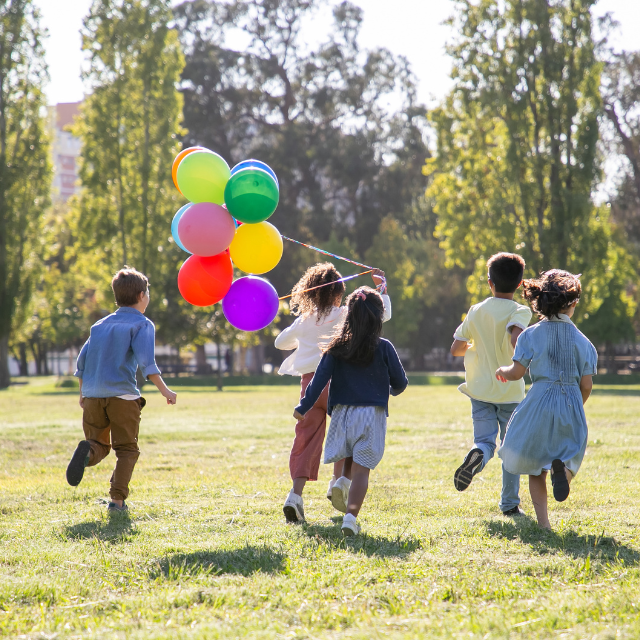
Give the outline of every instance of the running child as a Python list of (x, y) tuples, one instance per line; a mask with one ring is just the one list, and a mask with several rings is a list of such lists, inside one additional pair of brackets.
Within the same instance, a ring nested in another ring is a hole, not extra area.
[(525, 330), (518, 339), (512, 365), (498, 368), (495, 375), (498, 380), (509, 384), (522, 379), (528, 368), (533, 383), (526, 397), (513, 413), (499, 454), (505, 469), (512, 473), (529, 474), (529, 489), (539, 525), (544, 528), (551, 529), (548, 517), (546, 475), (550, 469), (554, 498), (560, 502), (568, 499), (570, 483), (580, 468), (587, 447), (588, 430), (583, 406), (592, 391), (592, 376), (597, 373), (597, 352), (594, 346), (575, 326), (571, 320), (582, 291), (579, 277), (568, 272), (554, 269), (524, 283), (524, 295), (542, 320)]
[[(294, 411), (294, 417), (300, 422), (313, 406), (329, 382), (328, 410), (331, 420), (325, 448), (325, 465), (345, 459), (343, 475), (333, 487), (332, 504), (347, 514), (343, 518), (342, 531), (345, 536), (357, 535), (360, 529), (356, 519), (367, 492), (370, 470), (374, 469), (383, 457), (385, 442), (389, 395), (398, 395), (404, 391), (408, 383), (403, 367), (391, 342), (381, 338), (384, 310), (382, 295), (368, 287), (361, 287), (347, 298), (347, 315), (337, 327), (331, 340), (326, 347), (318, 368), (301, 401)], [(335, 490), (340, 486), (349, 486), (348, 495), (344, 496)]]
[[(335, 327), (345, 316), (346, 307), (341, 306), (345, 288), (341, 275), (331, 263), (319, 263), (309, 268), (294, 287), (291, 305), (293, 313), (299, 316), (292, 325), (277, 335), (275, 347), (282, 350), (296, 349), (294, 353), (285, 359), (279, 370), (280, 375), (301, 375), (301, 399), (305, 392), (321, 359), (321, 341), (327, 342)], [(328, 388), (323, 390), (314, 406), (295, 427), (295, 435), (289, 465), (293, 486), (284, 503), (283, 509), (287, 522), (304, 522), (304, 509), (302, 493), (307, 481), (316, 481), (325, 437), (328, 393)], [(343, 476), (343, 464), (341, 460), (335, 463), (333, 476), (329, 483), (327, 498), (331, 500), (336, 478)], [(385, 308), (383, 322), (391, 318), (391, 301), (384, 291), (382, 297)], [(384, 272), (375, 269), (371, 276), (378, 287), (385, 287)], [(344, 490), (348, 492), (348, 479)]]
[(114, 276), (111, 285), (118, 308), (116, 312), (100, 320), (91, 327), (90, 336), (79, 353), (75, 375), (80, 379), (80, 406), (83, 410), (83, 428), (86, 439), (79, 443), (67, 468), (67, 481), (72, 486), (77, 486), (83, 478), (85, 467), (96, 465), (107, 456), (113, 447), (116, 457), (116, 465), (111, 480), (109, 512), (126, 511), (130, 480), (139, 455), (138, 440), (141, 411), (146, 402), (136, 385), (136, 368), (140, 368), (143, 376), (152, 381), (171, 406), (176, 403), (176, 394), (165, 385), (155, 361), (155, 325), (143, 315), (150, 301), (148, 279), (141, 273), (126, 266)]
[[(480, 472), (494, 455), (498, 438), (502, 441), (508, 421), (513, 411), (524, 398), (525, 388), (523, 380), (501, 385), (494, 379), (496, 368), (510, 363), (518, 337), (528, 325), (532, 315), (529, 308), (513, 301), (514, 294), (521, 284), (526, 261), (519, 255), (510, 253), (497, 253), (487, 261), (488, 283), (493, 296), (471, 307), (463, 322), (455, 332), (451, 352), (455, 356), (464, 356), (466, 380), (458, 389), (471, 399), (474, 445), (454, 475), (454, 486), (459, 491), (466, 490), (475, 475)], [(502, 492), (499, 506), (504, 515), (521, 516), (519, 492), (519, 477), (506, 471), (503, 465), (502, 476)]]

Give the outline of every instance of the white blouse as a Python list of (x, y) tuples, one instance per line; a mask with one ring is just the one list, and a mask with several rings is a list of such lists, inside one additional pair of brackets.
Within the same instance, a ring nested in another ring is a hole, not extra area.
[[(332, 308), (329, 314), (318, 324), (316, 314), (298, 317), (291, 326), (281, 332), (275, 340), (275, 347), (282, 350), (288, 350), (295, 349), (294, 353), (287, 357), (279, 368), (279, 375), (302, 375), (315, 371), (322, 357), (321, 346), (328, 343), (330, 337), (337, 323), (344, 318), (347, 310), (346, 306)], [(382, 295), (384, 308), (383, 323), (391, 319), (391, 303), (388, 295)]]

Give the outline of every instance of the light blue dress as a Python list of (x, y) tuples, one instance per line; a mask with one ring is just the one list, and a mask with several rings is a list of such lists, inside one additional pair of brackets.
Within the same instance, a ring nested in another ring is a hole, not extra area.
[(543, 469), (549, 469), (554, 459), (561, 459), (575, 476), (580, 467), (587, 447), (588, 431), (579, 384), (582, 376), (597, 374), (597, 351), (590, 341), (580, 332), (566, 315), (561, 314), (553, 319), (545, 319), (525, 330), (518, 338), (513, 360), (528, 368), (533, 383), (524, 399), (513, 412), (499, 454), (507, 471), (514, 474), (540, 475)]

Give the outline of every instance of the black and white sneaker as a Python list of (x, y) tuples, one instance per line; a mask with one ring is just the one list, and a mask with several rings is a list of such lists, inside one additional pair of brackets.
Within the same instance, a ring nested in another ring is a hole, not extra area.
[(467, 489), (471, 482), (473, 477), (478, 471), (482, 465), (483, 461), (483, 452), (478, 448), (474, 448), (468, 453), (460, 467), (456, 471), (454, 475), (454, 486), (459, 491), (463, 491)]
[(553, 494), (556, 501), (561, 502), (565, 501), (568, 497), (570, 492), (570, 486), (566, 476), (565, 465), (559, 458), (552, 461), (552, 470), (551, 479), (553, 490)]
[(509, 517), (519, 517), (524, 516), (526, 515), (524, 511), (521, 510), (519, 506), (516, 506), (508, 510), (502, 512), (503, 515)]
[(91, 450), (90, 443), (86, 440), (82, 440), (78, 445), (71, 459), (66, 472), (66, 476), (68, 483), (72, 486), (78, 486), (83, 477), (85, 468), (89, 460), (89, 455)]
[(305, 521), (303, 502), (303, 498), (292, 492), (288, 494), (283, 507), (283, 510), (287, 523), (292, 523), (299, 524)]

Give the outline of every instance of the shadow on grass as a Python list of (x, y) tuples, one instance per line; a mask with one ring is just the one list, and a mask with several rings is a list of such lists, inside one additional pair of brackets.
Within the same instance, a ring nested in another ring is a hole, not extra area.
[(284, 554), (272, 550), (265, 546), (254, 546), (248, 545), (242, 548), (233, 550), (203, 551), (184, 554), (174, 554), (158, 560), (150, 572), (151, 579), (164, 578), (170, 580), (176, 580), (186, 577), (198, 577), (210, 575), (235, 574), (246, 576), (259, 572), (269, 574), (287, 572), (289, 565), (288, 560)]
[(413, 537), (405, 537), (401, 534), (394, 538), (390, 538), (379, 536), (373, 536), (363, 532), (357, 536), (349, 538), (344, 538), (341, 531), (342, 517), (335, 517), (331, 520), (336, 524), (333, 526), (314, 524), (303, 525), (302, 530), (304, 534), (310, 538), (327, 543), (333, 547), (344, 549), (346, 545), (351, 551), (363, 553), (368, 556), (393, 557), (408, 555), (421, 547), (420, 541)]
[(490, 536), (520, 541), (531, 546), (532, 550), (542, 555), (547, 554), (564, 554), (576, 558), (599, 557), (609, 560), (621, 560), (626, 564), (635, 565), (640, 561), (640, 553), (634, 549), (621, 543), (611, 536), (597, 535), (580, 535), (572, 530), (568, 529), (561, 532), (547, 531), (539, 527), (534, 519), (527, 516), (519, 518), (516, 522), (505, 522), (487, 521), (485, 525)]
[(91, 521), (82, 523), (64, 528), (63, 535), (70, 539), (87, 539), (96, 538), (104, 542), (108, 542), (113, 544), (130, 541), (139, 532), (134, 528), (129, 514), (125, 512), (110, 515), (107, 521)]

